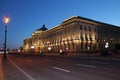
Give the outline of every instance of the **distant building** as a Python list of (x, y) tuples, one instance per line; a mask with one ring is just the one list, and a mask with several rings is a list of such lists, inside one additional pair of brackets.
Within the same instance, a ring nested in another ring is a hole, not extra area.
[(95, 53), (105, 49), (109, 50), (113, 50), (115, 49), (114, 46), (116, 43), (120, 43), (120, 27), (104, 23), (93, 20), (86, 18), (85, 18), (78, 16), (74, 16), (70, 18), (63, 21), (60, 25), (56, 26), (51, 29), (48, 30), (44, 25), (39, 29), (32, 33), (32, 36), (33, 37), (24, 39), (24, 50), (27, 54), (29, 52), (33, 53), (32, 52), (37, 54), (38, 53), (42, 53), (44, 54), (49, 53), (53, 54), (54, 53), (56, 54), (60, 52), (64, 52), (70, 54), (70, 55), (79, 54), (77, 55), (84, 53)]

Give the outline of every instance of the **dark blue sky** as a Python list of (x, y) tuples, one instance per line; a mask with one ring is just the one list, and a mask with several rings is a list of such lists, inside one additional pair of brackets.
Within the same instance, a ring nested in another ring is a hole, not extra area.
[(39, 28), (44, 24), (45, 24), (47, 28), (51, 28), (59, 24), (65, 19), (70, 17), (76, 15), (88, 18), (99, 21), (115, 25), (120, 26), (120, 0), (0, 0), (0, 39), (0, 47), (2, 47), (4, 42), (4, 28), (3, 17), (6, 15), (10, 17), (11, 19), (9, 24), (8, 25), (8, 30), (7, 43), (7, 47), (10, 48), (17, 48), (23, 45), (23, 42), (24, 38), (31, 37), (32, 32)]

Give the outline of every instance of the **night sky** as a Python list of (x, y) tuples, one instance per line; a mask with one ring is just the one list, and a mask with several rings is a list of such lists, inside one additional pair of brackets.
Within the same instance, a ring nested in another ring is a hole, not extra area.
[(0, 0), (0, 47), (3, 47), (4, 39), (4, 33), (5, 25), (3, 21), (3, 17), (7, 15), (8, 16), (10, 17), (10, 21), (8, 25), (7, 45), (7, 47), (11, 49), (16, 48), (23, 46), (23, 41), (26, 37), (27, 38), (31, 37), (32, 32), (39, 28), (44, 24), (45, 24), (48, 29), (49, 29), (59, 24), (61, 24), (62, 21), (72, 16), (74, 16), (76, 15), (88, 18), (102, 22), (108, 23), (111, 24), (118, 26), (120, 26), (120, 0)]

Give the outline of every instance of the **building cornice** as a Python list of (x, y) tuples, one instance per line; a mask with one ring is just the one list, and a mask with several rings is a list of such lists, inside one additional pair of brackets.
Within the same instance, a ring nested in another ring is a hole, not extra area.
[(79, 16), (73, 16), (67, 19), (63, 20), (62, 24), (63, 22), (63, 24), (68, 22), (74, 19), (77, 19), (84, 22), (92, 23), (98, 25), (110, 26), (115, 27), (120, 29), (120, 26), (117, 26), (110, 24), (98, 21), (87, 18)]

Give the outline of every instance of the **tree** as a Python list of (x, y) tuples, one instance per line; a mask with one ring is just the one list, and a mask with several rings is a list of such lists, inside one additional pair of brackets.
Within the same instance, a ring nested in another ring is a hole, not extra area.
[(20, 52), (23, 52), (23, 47), (19, 47)]

